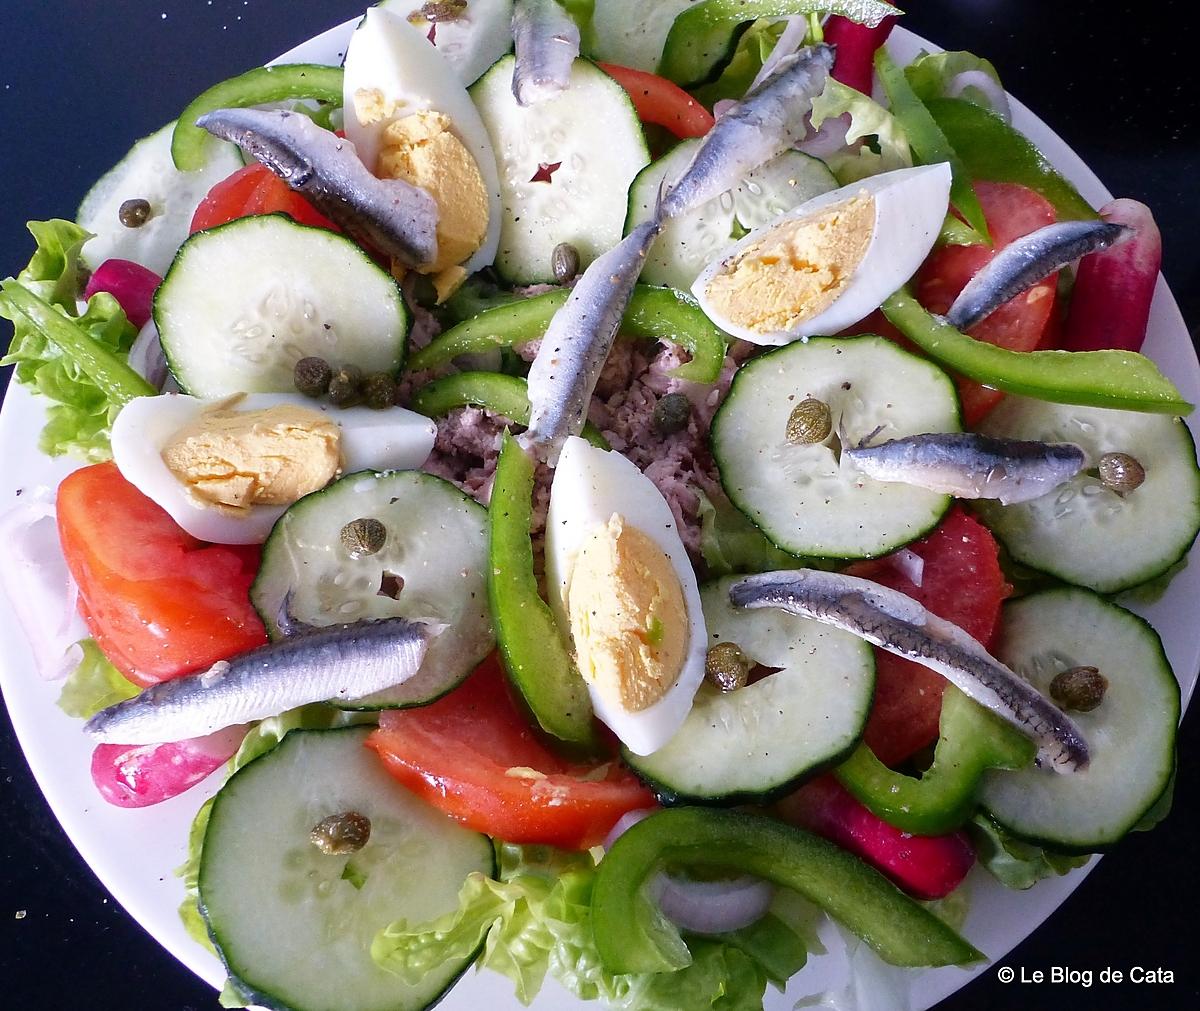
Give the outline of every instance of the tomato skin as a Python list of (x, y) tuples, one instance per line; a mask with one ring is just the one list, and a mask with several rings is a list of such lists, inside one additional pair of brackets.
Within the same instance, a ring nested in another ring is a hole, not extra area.
[(704, 136), (714, 125), (714, 117), (706, 108), (676, 84), (655, 74), (637, 69), (601, 62), (598, 66), (617, 81), (628, 94), (641, 121), (663, 126), (680, 139)]
[(214, 227), (242, 217), (275, 213), (284, 213), (299, 223), (336, 231), (337, 227), (265, 166), (258, 163), (246, 166), (214, 185), (197, 207), (190, 226), (191, 233)]
[(61, 483), (57, 497), (58, 529), (67, 565), (80, 590), (81, 611), (100, 648), (125, 676), (142, 688), (204, 667), (267, 642), (264, 627), (249, 601), (249, 588), (258, 566), (257, 547), (210, 545), (189, 536), (157, 505), (124, 479), (113, 462), (76, 470)]
[[(935, 614), (955, 624), (986, 646), (997, 628), (1001, 604), (1010, 591), (999, 566), (997, 544), (988, 530), (961, 507), (955, 507), (931, 534), (908, 547), (924, 560), (922, 585), (918, 587), (886, 559), (852, 565), (848, 572), (877, 582), (911, 596)], [(863, 738), (882, 762), (894, 766), (937, 739), (942, 697), (947, 681), (929, 668), (876, 648), (876, 694)]]
[(491, 656), (459, 687), (439, 701), (420, 708), (385, 712), (366, 744), (377, 752), (388, 772), (411, 791), (470, 828), (510, 842), (553, 845), (568, 849), (585, 849), (600, 843), (623, 813), (656, 805), (653, 795), (626, 769), (614, 761), (601, 766), (568, 762), (545, 748), (511, 700), (498, 661)]

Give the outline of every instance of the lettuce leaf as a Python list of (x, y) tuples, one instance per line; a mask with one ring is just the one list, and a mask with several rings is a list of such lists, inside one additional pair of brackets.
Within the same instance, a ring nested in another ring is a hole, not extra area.
[(693, 89), (694, 96), (710, 108), (718, 101), (742, 99), (786, 28), (785, 22), (776, 19), (762, 18), (753, 22), (739, 39), (732, 57), (715, 81)]
[(693, 491), (698, 497), (701, 522), (700, 550), (710, 577), (742, 573), (753, 573), (801, 567), (822, 567), (819, 560), (793, 555), (779, 548), (723, 495), (709, 496), (694, 486)]
[[(888, 110), (868, 96), (830, 77), (822, 93), (814, 100), (811, 121), (813, 129), (817, 129), (828, 119), (846, 115), (851, 118), (846, 137), (848, 148), (825, 159), (840, 183), (844, 185), (883, 172), (911, 166), (913, 161), (908, 138), (898, 121)], [(859, 147), (857, 141), (868, 141)]]
[(93, 639), (89, 638), (78, 643), (83, 653), (81, 660), (64, 684), (57, 701), (59, 708), (69, 716), (87, 719), (101, 710), (138, 694), (139, 688), (128, 680), (106, 658)]
[(998, 87), (1003, 87), (995, 67), (987, 60), (965, 51), (935, 53), (922, 52), (904, 71), (914, 92), (922, 102), (945, 97), (959, 97), (997, 113), (984, 91), (969, 85), (958, 94), (951, 96), (947, 95), (947, 87), (956, 76), (965, 72), (981, 72), (991, 79)]
[(1028, 889), (1044, 878), (1063, 875), (1087, 863), (1092, 858), (1087, 855), (1064, 854), (1016, 839), (981, 811), (966, 826), (980, 863), (1006, 887), (1019, 890)]

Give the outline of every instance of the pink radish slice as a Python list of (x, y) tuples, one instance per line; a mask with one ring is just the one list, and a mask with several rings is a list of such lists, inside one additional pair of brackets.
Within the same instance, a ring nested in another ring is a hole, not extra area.
[(873, 68), (873, 58), (877, 49), (885, 43), (896, 20), (895, 16), (885, 17), (876, 28), (871, 28), (858, 24), (835, 14), (826, 21), (823, 29), (825, 42), (838, 47), (832, 74), (836, 80), (869, 96), (872, 92)]
[(108, 803), (125, 808), (138, 808), (153, 805), (179, 795), (197, 784), (219, 768), (235, 754), (246, 732), (246, 726), (234, 726), (204, 737), (152, 745), (100, 744), (92, 754), (91, 773), (96, 789)]
[(89, 280), (84, 295), (88, 299), (97, 292), (107, 292), (115, 297), (131, 323), (140, 330), (151, 318), (154, 294), (162, 279), (151, 270), (135, 262), (121, 259), (108, 259), (98, 266)]
[(1061, 342), (1062, 349), (1077, 351), (1112, 349), (1139, 351), (1145, 339), (1151, 304), (1162, 260), (1161, 236), (1148, 206), (1132, 199), (1116, 199), (1101, 209), (1100, 214), (1107, 221), (1130, 226), (1136, 231), (1132, 238), (1110, 249), (1086, 255), (1080, 262)]

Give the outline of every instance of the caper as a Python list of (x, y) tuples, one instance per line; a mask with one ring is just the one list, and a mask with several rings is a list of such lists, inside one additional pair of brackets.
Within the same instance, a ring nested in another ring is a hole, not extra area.
[(118, 210), (118, 217), (122, 225), (131, 229), (139, 228), (147, 222), (152, 215), (152, 206), (147, 200), (140, 198), (124, 200)]
[(681, 393), (669, 393), (662, 397), (655, 406), (652, 416), (652, 425), (656, 433), (663, 437), (686, 429), (691, 416), (692, 406), (687, 396)]
[(326, 855), (348, 855), (359, 851), (367, 844), (371, 831), (371, 822), (366, 816), (354, 811), (347, 811), (328, 816), (316, 824), (310, 831), (310, 842)]
[(554, 247), (551, 260), (552, 272), (556, 282), (560, 284), (567, 284), (578, 275), (580, 267), (580, 257), (577, 249), (571, 243), (561, 242)]
[(731, 692), (746, 686), (751, 668), (751, 661), (736, 644), (729, 642), (719, 642), (710, 648), (707, 654), (705, 668), (705, 677), (723, 692)]
[(823, 442), (832, 432), (832, 422), (830, 409), (826, 403), (813, 397), (808, 397), (795, 406), (789, 416), (786, 427), (786, 437), (788, 442), (797, 445), (809, 445)]
[(381, 521), (372, 517), (360, 517), (344, 525), (340, 533), (340, 542), (351, 557), (357, 559), (378, 553), (383, 547), (387, 538), (387, 529)]
[(396, 382), (390, 374), (380, 372), (368, 375), (364, 380), (362, 386), (362, 394), (365, 404), (372, 409), (381, 410), (394, 406), (396, 391)]
[(1051, 696), (1063, 709), (1084, 712), (1090, 712), (1099, 706), (1103, 700), (1108, 686), (1108, 680), (1093, 666), (1076, 666), (1060, 672), (1052, 680), (1049, 687)]
[(1137, 459), (1127, 453), (1113, 452), (1102, 455), (1098, 463), (1099, 478), (1105, 486), (1121, 494), (1133, 491), (1144, 482), (1146, 475), (1145, 469)]
[(330, 365), (325, 359), (315, 356), (308, 356), (298, 360), (294, 369), (294, 385), (299, 392), (308, 397), (317, 398), (325, 394), (329, 389), (333, 373)]
[(333, 372), (328, 389), (328, 395), (331, 402), (338, 406), (347, 407), (360, 403), (362, 399), (362, 393), (363, 375), (361, 369), (353, 365), (346, 365)]

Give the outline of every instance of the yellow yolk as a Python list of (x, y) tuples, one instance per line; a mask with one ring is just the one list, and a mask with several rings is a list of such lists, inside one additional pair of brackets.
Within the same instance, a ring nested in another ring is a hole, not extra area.
[[(489, 218), (488, 195), (478, 165), (468, 149), (451, 130), (451, 120), (444, 114), (432, 111), (421, 111), (390, 122), (384, 129), (377, 169), (379, 177), (400, 179), (428, 191), (438, 205), (439, 217), (436, 234), (438, 247), (437, 259), (421, 271), (433, 275), (439, 302), (448, 297), (467, 276), (461, 265), (480, 247), (486, 235)], [(386, 118), (387, 106), (380, 94), (378, 102), (364, 100), (364, 109), (374, 120), (360, 120), (365, 122)]]
[(566, 602), (578, 666), (583, 677), (602, 695), (632, 712), (642, 711), (660, 700), (677, 680), (685, 660), (689, 622), (681, 584), (670, 559), (651, 537), (614, 514), (606, 524), (595, 529), (582, 545), (573, 568)]
[(760, 333), (786, 331), (826, 310), (842, 292), (864, 258), (874, 233), (875, 201), (872, 195), (864, 191), (848, 200), (824, 209), (810, 217), (785, 221), (738, 254), (708, 282), (707, 294), (715, 309), (737, 324)]
[(263, 410), (243, 411), (223, 407), (205, 412), (174, 434), (161, 453), (170, 472), (201, 500), (237, 510), (247, 509), (254, 505), (288, 505), (328, 484), (340, 469), (341, 429), (316, 411), (292, 405), (282, 405)]

